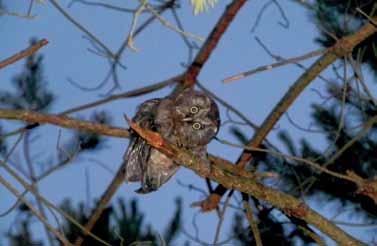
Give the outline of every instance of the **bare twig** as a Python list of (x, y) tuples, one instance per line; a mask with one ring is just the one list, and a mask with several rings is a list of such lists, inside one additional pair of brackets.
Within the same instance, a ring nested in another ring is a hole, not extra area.
[[(147, 3), (146, 8), (154, 15), (155, 15), (158, 20), (159, 20), (161, 24), (170, 29), (186, 37), (197, 40), (201, 42), (205, 41), (204, 40), (203, 38), (197, 35), (192, 33), (186, 32), (182, 30), (178, 27), (174, 25), (161, 16), (153, 7), (148, 4)], [(142, 0), (141, 0), (139, 1), (144, 1)]]
[(224, 203), (222, 210), (220, 210), (219, 214), (219, 218), (218, 225), (217, 225), (214, 239), (213, 244), (217, 245), (220, 236), (221, 228), (222, 227), (225, 215), (225, 213), (230, 201), (231, 195), (228, 195)]
[[(135, 97), (139, 96), (159, 90), (180, 80), (181, 76), (176, 76), (169, 79), (151, 85), (128, 91), (123, 93), (115, 94), (111, 96), (85, 104), (66, 110), (57, 115), (66, 115), (85, 110), (101, 105), (117, 100), (122, 99)], [(41, 125), (39, 124), (30, 124), (26, 126), (0, 136), (1, 139), (21, 133), (35, 128)]]
[(243, 205), (246, 215), (247, 219), (249, 222), (250, 228), (253, 234), (256, 246), (263, 246), (259, 229), (258, 228), (258, 224), (255, 218), (254, 217), (252, 209), (250, 205), (247, 201), (243, 201)]
[(69, 21), (81, 31), (84, 33), (100, 46), (107, 54), (107, 55), (113, 59), (115, 58), (115, 55), (114, 54), (104, 43), (81, 24), (77, 21), (66, 11), (65, 11), (63, 7), (61, 7), (57, 0), (50, 0), (51, 4)]
[(124, 182), (126, 173), (125, 172), (125, 168), (124, 164), (122, 164), (115, 175), (110, 184), (103, 193), (95, 208), (92, 212), (87, 223), (84, 225), (85, 231), (82, 236), (80, 236), (76, 239), (74, 244), (75, 246), (79, 246), (83, 243), (85, 238), (92, 229), (100, 217), (103, 211), (115, 193), (118, 189), (123, 183)]
[(121, 7), (105, 3), (99, 2), (94, 2), (83, 0), (72, 0), (68, 6), (69, 7), (73, 6), (73, 4), (78, 3), (80, 3), (89, 6), (103, 7), (104, 8), (113, 10), (123, 12), (132, 13), (136, 11), (135, 9)]
[(261, 66), (251, 70), (234, 75), (224, 79), (222, 82), (227, 83), (245, 78), (245, 77), (250, 76), (259, 72), (266, 71), (270, 70), (274, 68), (286, 65), (314, 57), (322, 54), (327, 51), (326, 50), (320, 49), (321, 50), (316, 50), (303, 55), (291, 58), (285, 59), (281, 61), (272, 64)]
[(4, 68), (5, 67), (18, 61), (19, 60), (29, 56), (33, 54), (39, 50), (39, 49), (48, 44), (48, 43), (47, 39), (43, 39), (41, 40), (27, 48), (28, 49), (23, 50), (16, 54), (2, 61), (0, 61), (0, 69)]
[[(32, 183), (33, 188), (39, 193), (39, 189), (36, 178), (36, 174), (30, 155), (30, 150), (29, 146), (30, 142), (30, 132), (26, 132), (24, 135), (23, 144), (23, 149), (25, 160), (29, 173), (30, 179)], [(41, 217), (42, 215), (46, 221), (47, 219), (45, 209), (42, 204), (41, 200), (37, 197), (35, 197), (36, 203), (37, 203), (37, 207), (41, 215)], [(45, 232), (47, 236), (50, 246), (54, 245), (53, 239), (47, 226), (45, 224)]]
[(1, 176), (0, 177), (0, 183), (5, 187), (19, 199), (29, 208), (31, 213), (35, 215), (47, 229), (53, 233), (64, 245), (72, 245), (64, 235), (63, 235), (51, 225), (49, 224), (43, 215), (38, 212), (38, 210), (33, 207), (31, 203), (18, 192), (16, 188), (13, 187), (10, 183), (6, 181), (6, 179)]
[[(0, 163), (3, 168), (16, 180), (28, 191), (43, 202), (48, 208), (51, 208), (59, 213), (82, 231), (89, 234), (92, 238), (106, 246), (111, 246), (111, 245), (92, 233), (85, 230), (85, 228), (70, 215), (60, 208), (56, 206), (52, 203), (42, 196), (35, 190), (33, 186), (29, 184), (22, 178), (11, 168), (5, 162), (1, 161)], [(18, 196), (17, 196), (20, 200), (25, 199), (22, 195), (18, 194)], [(68, 245), (73, 245), (69, 243)]]
[(186, 86), (193, 86), (196, 82), (197, 77), (199, 74), (202, 68), (217, 45), (223, 35), (232, 22), (234, 18), (238, 12), (246, 2), (246, 0), (233, 0), (233, 2), (228, 5), (225, 11), (219, 20), (206, 40), (204, 44), (187, 70), (185, 74), (184, 82)]
[(0, 109), (0, 118), (6, 119), (21, 120), (32, 123), (45, 123), (57, 125), (65, 128), (69, 128), (93, 132), (99, 134), (104, 134), (110, 136), (128, 138), (129, 134), (127, 130), (123, 128), (114, 127), (110, 127), (104, 124), (92, 123), (88, 121), (77, 120), (67, 117), (68, 116), (51, 115), (28, 111), (22, 110), (12, 110)]

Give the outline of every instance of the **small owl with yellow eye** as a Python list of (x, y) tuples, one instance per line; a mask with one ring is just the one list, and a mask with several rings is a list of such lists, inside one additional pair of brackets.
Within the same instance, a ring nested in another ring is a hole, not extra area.
[[(197, 156), (201, 158), (206, 158), (206, 149), (207, 145), (218, 132), (220, 124), (220, 120), (218, 108), (215, 102), (208, 96), (204, 93), (189, 88), (180, 93), (165, 98), (149, 100), (141, 104), (133, 120), (142, 127), (158, 132), (168, 142), (191, 151)], [(171, 176), (175, 174), (179, 167), (176, 163), (165, 155), (147, 144), (147, 142), (135, 133), (131, 133), (130, 143), (124, 157), (124, 161), (126, 181), (131, 182), (141, 182), (141, 188), (136, 191), (139, 193), (148, 193), (156, 190), (170, 179)]]

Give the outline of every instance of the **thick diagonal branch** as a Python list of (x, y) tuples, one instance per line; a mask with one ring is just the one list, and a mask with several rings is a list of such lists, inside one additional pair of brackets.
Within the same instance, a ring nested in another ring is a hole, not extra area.
[[(297, 80), (288, 90), (281, 100), (276, 105), (261, 125), (247, 145), (254, 148), (259, 146), (281, 117), (310, 83), (324, 70), (337, 59), (342, 57), (351, 52), (354, 47), (373, 34), (377, 31), (377, 29), (373, 24), (367, 23), (358, 32), (340, 39), (334, 46), (329, 48), (326, 53), (322, 56), (305, 72)], [(237, 162), (238, 167), (243, 169), (252, 159), (252, 153), (249, 151), (243, 151)], [(208, 204), (212, 201), (220, 201), (220, 199), (209, 198), (203, 202), (203, 206), (210, 210), (216, 208), (218, 204)], [(220, 183), (216, 188), (212, 196), (221, 196), (227, 191)], [(377, 21), (377, 16), (372, 19)]]
[[(176, 162), (194, 171), (199, 175), (210, 179), (222, 185), (227, 189), (234, 189), (252, 196), (258, 199), (263, 200), (280, 209), (292, 216), (297, 217), (313, 225), (336, 241), (341, 245), (362, 245), (362, 243), (356, 240), (319, 214), (312, 210), (303, 202), (289, 195), (265, 186), (258, 182), (259, 176), (241, 169), (230, 162), (214, 156), (210, 156), (211, 170), (208, 170), (206, 161), (198, 158), (188, 151), (182, 150), (177, 147), (166, 142), (157, 133), (142, 129), (135, 124), (131, 124), (132, 128), (151, 145), (167, 155)], [(0, 109), (0, 118), (24, 120), (25, 121), (55, 124), (63, 127), (72, 128), (85, 131), (93, 131), (98, 134), (120, 137), (129, 137), (129, 131), (125, 129), (110, 127), (104, 125), (91, 123), (86, 121), (82, 121), (62, 116), (52, 115), (47, 115), (35, 112), (16, 110), (8, 110)], [(107, 197), (103, 197), (104, 200), (109, 200), (121, 183), (122, 178), (124, 174), (120, 168), (116, 177), (105, 193)]]
[[(373, 25), (368, 23), (356, 33), (348, 36), (341, 39), (321, 57), (303, 74), (297, 80), (288, 90), (281, 100), (274, 108), (261, 125), (258, 131), (254, 134), (253, 138), (249, 141), (248, 145), (252, 147), (258, 147), (274, 126), (281, 117), (310, 83), (324, 70), (337, 59), (351, 52), (354, 47), (377, 31), (377, 28)], [(240, 157), (237, 163), (240, 167), (244, 167), (251, 160), (252, 156), (250, 153), (245, 151)]]
[(305, 221), (310, 224), (316, 227), (334, 240), (340, 245), (364, 245), (363, 243), (349, 235), (327, 219), (310, 208), (303, 202), (292, 196), (266, 186), (260, 183), (254, 178), (246, 177), (239, 174), (239, 169), (233, 165), (225, 162), (213, 162), (214, 158), (210, 159), (212, 163), (210, 171), (206, 167), (206, 161), (198, 158), (190, 152), (179, 148), (165, 141), (158, 133), (142, 128), (135, 123), (131, 122), (130, 126), (134, 130), (151, 145), (171, 158), (176, 162), (194, 171), (201, 176), (212, 180), (221, 184), (228, 189), (234, 189), (255, 197), (258, 199), (265, 201), (282, 210), (287, 214)]

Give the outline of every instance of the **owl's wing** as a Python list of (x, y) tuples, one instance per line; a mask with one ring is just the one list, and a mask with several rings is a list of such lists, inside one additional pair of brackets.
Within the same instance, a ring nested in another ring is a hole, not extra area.
[[(144, 139), (140, 138), (137, 134), (131, 131), (130, 142), (127, 150), (123, 158), (124, 159), (125, 173), (125, 177), (126, 181), (133, 182), (141, 181), (143, 173), (145, 173), (147, 166), (148, 161), (150, 154), (151, 148)], [(153, 130), (155, 129), (155, 125), (154, 121), (156, 109), (161, 99), (153, 99), (147, 101), (140, 105), (138, 111), (133, 119), (133, 121), (140, 125), (141, 127)]]
[(142, 175), (145, 164), (148, 160), (148, 158), (151, 148), (143, 139), (137, 136), (133, 136), (130, 140), (129, 146), (123, 158), (124, 159), (125, 173), (125, 177), (126, 181), (131, 182), (137, 182), (142, 180)]
[(155, 191), (161, 186), (169, 180), (176, 172), (179, 168), (179, 166), (175, 164), (173, 160), (168, 157), (164, 154), (153, 148), (151, 148), (149, 155), (148, 164), (144, 172), (142, 173), (141, 188), (135, 191), (138, 193), (144, 194)]

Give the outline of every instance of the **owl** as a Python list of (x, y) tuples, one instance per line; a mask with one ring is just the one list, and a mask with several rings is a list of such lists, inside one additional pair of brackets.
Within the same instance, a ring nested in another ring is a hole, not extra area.
[[(219, 129), (220, 121), (218, 108), (215, 102), (208, 96), (204, 93), (188, 88), (177, 94), (172, 95), (165, 98), (148, 100), (141, 104), (133, 120), (142, 127), (158, 132), (162, 137), (170, 143), (182, 148), (192, 151), (195, 155), (206, 160), (206, 146), (217, 133)], [(167, 156), (151, 146), (134, 132), (131, 131), (130, 142), (127, 150), (124, 156), (124, 169), (126, 182), (141, 182), (141, 187), (135, 192), (145, 194), (156, 190), (165, 183), (175, 174), (180, 166)]]

